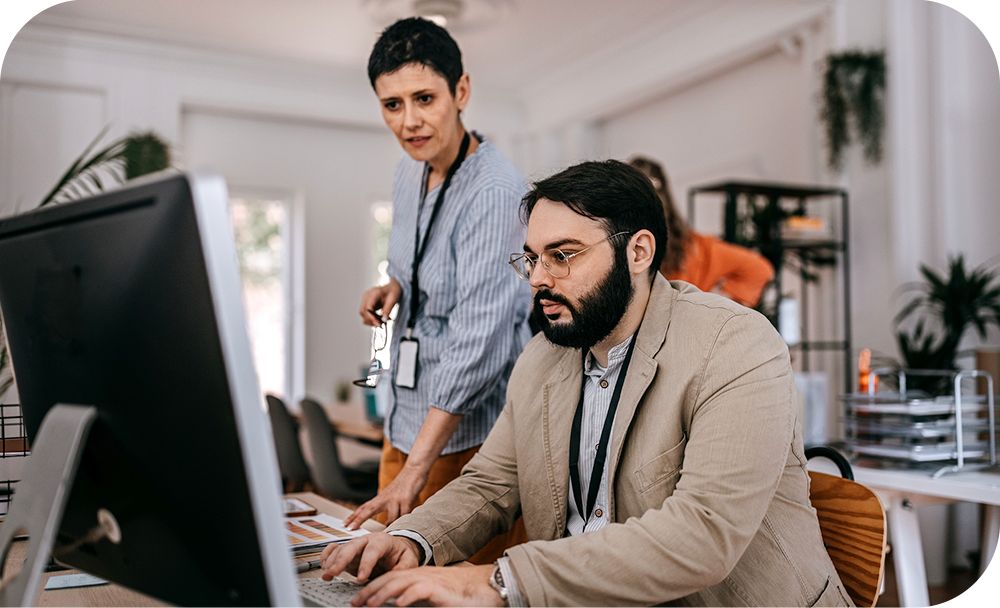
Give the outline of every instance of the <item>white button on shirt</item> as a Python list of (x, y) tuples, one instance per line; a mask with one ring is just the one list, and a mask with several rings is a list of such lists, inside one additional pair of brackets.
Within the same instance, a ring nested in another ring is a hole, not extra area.
[[(597, 450), (613, 392), (601, 389), (615, 386), (632, 337), (609, 350), (608, 357), (608, 367), (603, 369), (589, 352), (584, 364), (584, 374), (585, 378), (579, 461), (578, 469), (585, 506), (592, 472)], [(576, 505), (571, 479), (567, 509), (567, 529), (570, 535), (596, 531), (606, 526), (609, 522), (603, 505), (609, 504), (608, 484), (611, 455), (609, 450), (605, 462), (594, 510), (589, 518), (585, 523)]]

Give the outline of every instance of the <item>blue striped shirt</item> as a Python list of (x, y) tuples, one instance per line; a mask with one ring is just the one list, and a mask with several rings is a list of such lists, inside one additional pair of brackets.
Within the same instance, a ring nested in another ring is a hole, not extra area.
[[(395, 386), (393, 371), (392, 395), (386, 416), (386, 434), (393, 446), (408, 454), (431, 406), (464, 418), (441, 454), (454, 453), (482, 444), (503, 407), (509, 373), (531, 334), (526, 323), (530, 306), (530, 288), (506, 264), (509, 254), (523, 249), (524, 229), (517, 211), (527, 185), (516, 169), (489, 141), (481, 142), (475, 153), (466, 158), (453, 178), (433, 226), (420, 267), (420, 301), (414, 335), (419, 341), (416, 389)], [(427, 193), (421, 209), (420, 195), (424, 164), (404, 155), (394, 177), (393, 218), (388, 250), (389, 274), (403, 287), (390, 348), (392, 363), (398, 362), (399, 342), (411, 314), (409, 296), (416, 224), (419, 216), (421, 240), (423, 241), (440, 186)]]

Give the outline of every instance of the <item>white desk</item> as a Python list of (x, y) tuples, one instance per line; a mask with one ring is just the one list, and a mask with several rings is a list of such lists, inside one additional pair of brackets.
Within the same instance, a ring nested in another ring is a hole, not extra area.
[(917, 514), (914, 508), (918, 505), (946, 502), (970, 502), (985, 505), (985, 520), (983, 528), (981, 571), (985, 569), (996, 549), (1000, 530), (1000, 473), (966, 472), (950, 474), (934, 479), (929, 472), (869, 468), (853, 465), (855, 479), (876, 492), (885, 507), (891, 547), (891, 555), (894, 563), (901, 606), (929, 606), (929, 600), (925, 566)]

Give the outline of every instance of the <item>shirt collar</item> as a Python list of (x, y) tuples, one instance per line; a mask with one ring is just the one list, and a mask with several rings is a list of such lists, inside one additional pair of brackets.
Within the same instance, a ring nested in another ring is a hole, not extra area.
[(610, 349), (608, 353), (608, 367), (603, 369), (589, 350), (587, 356), (584, 361), (584, 374), (603, 376), (606, 372), (615, 370), (620, 367), (627, 353), (628, 347), (634, 336), (629, 336), (626, 340)]

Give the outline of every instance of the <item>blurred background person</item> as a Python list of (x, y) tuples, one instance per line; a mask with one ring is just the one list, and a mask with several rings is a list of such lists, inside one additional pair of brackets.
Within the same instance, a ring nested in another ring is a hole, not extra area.
[(661, 200), (666, 219), (668, 232), (667, 251), (659, 270), (667, 279), (686, 281), (707, 292), (718, 292), (745, 306), (752, 307), (757, 305), (766, 286), (774, 276), (773, 267), (763, 256), (752, 250), (694, 231), (679, 214), (670, 192), (669, 183), (665, 172), (659, 163), (643, 156), (633, 156), (629, 162), (649, 178)]

